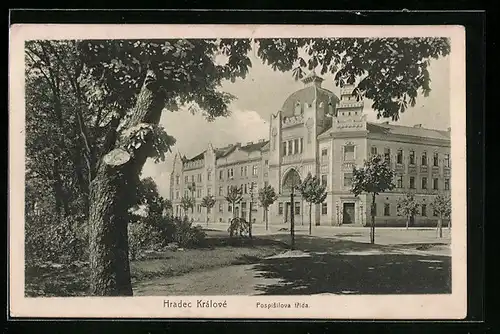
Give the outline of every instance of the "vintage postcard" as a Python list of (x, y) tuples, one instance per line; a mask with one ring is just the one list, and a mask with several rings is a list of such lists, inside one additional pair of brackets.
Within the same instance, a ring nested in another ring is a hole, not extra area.
[(15, 317), (45, 317), (317, 319), (463, 319), (467, 312), (466, 228), (465, 29), (459, 26), (135, 25), (74, 25), (13, 25), (10, 30), (9, 265), (10, 316)]

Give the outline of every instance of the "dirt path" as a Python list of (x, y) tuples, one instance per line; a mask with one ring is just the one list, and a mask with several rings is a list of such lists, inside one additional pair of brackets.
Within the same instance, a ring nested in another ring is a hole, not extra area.
[(275, 284), (279, 282), (279, 280), (260, 278), (254, 269), (254, 265), (237, 265), (200, 272), (190, 273), (185, 275), (169, 278), (160, 278), (145, 282), (142, 282), (134, 286), (134, 295), (141, 296), (154, 296), (207, 295), (253, 295), (258, 294), (256, 287), (260, 285)]
[[(264, 278), (257, 269), (258, 265), (252, 264), (248, 265), (236, 265), (199, 272), (190, 273), (180, 276), (168, 278), (159, 278), (139, 283), (134, 285), (134, 295), (141, 296), (170, 296), (193, 295), (257, 295), (262, 294), (266, 287), (280, 285), (286, 288), (286, 282), (280, 279), (270, 278)], [(414, 249), (397, 248), (390, 250), (373, 250), (338, 252), (337, 256), (370, 256), (381, 255), (385, 256), (396, 255), (421, 255), (420, 262), (427, 262), (432, 263), (433, 261), (424, 259), (439, 256), (449, 257), (447, 248), (434, 247), (425, 251), (418, 251)], [(323, 256), (328, 252), (316, 252), (306, 253), (299, 251), (285, 253), (268, 258), (268, 260), (277, 260), (282, 263), (299, 260), (303, 258)]]

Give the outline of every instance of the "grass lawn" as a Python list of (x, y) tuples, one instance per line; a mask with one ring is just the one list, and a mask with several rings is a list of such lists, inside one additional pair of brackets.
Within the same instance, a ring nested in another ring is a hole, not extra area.
[[(284, 251), (287, 247), (286, 243), (264, 238), (254, 238), (251, 242), (247, 239), (229, 239), (226, 235), (213, 231), (208, 231), (208, 247), (199, 249), (189, 249), (173, 251), (151, 252), (144, 259), (131, 262), (132, 285), (142, 281), (159, 277), (169, 277), (181, 275), (189, 272), (193, 272), (233, 265), (255, 263), (264, 258)], [(32, 297), (41, 296), (80, 296), (85, 295), (88, 288), (87, 279), (89, 275), (87, 266), (66, 265), (68, 266), (54, 267), (50, 266), (44, 267), (39, 266), (26, 268), (26, 296)]]

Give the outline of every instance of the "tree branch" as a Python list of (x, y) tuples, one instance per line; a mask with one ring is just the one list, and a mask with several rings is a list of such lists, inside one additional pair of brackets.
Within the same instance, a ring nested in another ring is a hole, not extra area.
[(76, 98), (79, 103), (78, 104), (75, 109), (77, 120), (78, 125), (83, 144), (86, 152), (85, 157), (87, 165), (89, 172), (89, 180), (93, 179), (92, 178), (93, 164), (93, 151), (89, 141), (88, 130), (84, 122), (80, 107), (83, 105), (83, 100), (81, 91), (74, 75), (72, 75), (68, 68), (54, 48), (49, 42), (47, 46), (51, 51), (57, 59), (58, 63), (66, 74)]

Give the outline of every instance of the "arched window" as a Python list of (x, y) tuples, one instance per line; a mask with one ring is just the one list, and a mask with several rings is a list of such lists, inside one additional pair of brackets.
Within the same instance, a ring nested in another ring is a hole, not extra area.
[(301, 181), (300, 176), (296, 170), (292, 168), (285, 175), (283, 179), (282, 189), (287, 192), (291, 192), (291, 189), (299, 185)]

